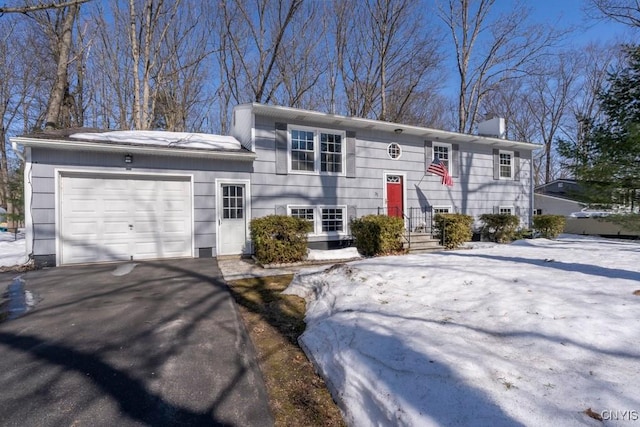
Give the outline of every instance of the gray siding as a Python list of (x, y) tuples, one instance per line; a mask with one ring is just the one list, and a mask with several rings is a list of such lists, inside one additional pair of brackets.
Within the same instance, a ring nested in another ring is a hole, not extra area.
[[(282, 175), (276, 175), (275, 146), (275, 120), (265, 117), (256, 116), (255, 149), (257, 156), (252, 177), (253, 216), (257, 217), (275, 213), (277, 206), (296, 205), (348, 205), (356, 208), (358, 216), (375, 213), (385, 205), (384, 195), (386, 183), (382, 180), (385, 172), (405, 173), (406, 177), (406, 209), (411, 208), (430, 211), (433, 206), (452, 206), (454, 211), (477, 217), (484, 213), (491, 213), (499, 206), (512, 206), (517, 214), (521, 216), (523, 225), (528, 225), (531, 213), (531, 196), (530, 177), (531, 152), (517, 148), (519, 159), (518, 180), (494, 179), (494, 158), (493, 147), (454, 141), (453, 148), (458, 153), (452, 160), (458, 167), (453, 166), (454, 187), (441, 186), (440, 177), (425, 173), (427, 163), (424, 139), (413, 136), (397, 135), (393, 133), (357, 129), (355, 154), (356, 172), (355, 177), (303, 174), (292, 172)], [(395, 160), (388, 157), (387, 148), (391, 142), (397, 142), (402, 147), (402, 155)], [(288, 125), (315, 126), (308, 122), (290, 122)], [(349, 131), (354, 129), (339, 127), (334, 130)], [(452, 141), (434, 141), (448, 143)]]
[(201, 249), (212, 248), (212, 254), (216, 255), (216, 202), (215, 179), (249, 179), (252, 168), (252, 162), (142, 155), (136, 154), (130, 169), (125, 168), (122, 154), (112, 153), (100, 153), (32, 148), (32, 188), (33, 192), (32, 213), (34, 227), (34, 240), (33, 255), (41, 257), (55, 255), (55, 223), (56, 219), (55, 202), (55, 172), (57, 168), (91, 172), (104, 172), (164, 174), (186, 174), (193, 175), (193, 216), (195, 256), (199, 254)]
[(238, 140), (244, 148), (253, 151), (252, 142), (253, 115), (249, 104), (235, 107), (233, 113), (230, 134)]

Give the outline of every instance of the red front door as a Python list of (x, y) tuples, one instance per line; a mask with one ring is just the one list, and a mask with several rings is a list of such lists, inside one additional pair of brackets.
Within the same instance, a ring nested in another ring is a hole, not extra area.
[(387, 184), (387, 200), (388, 216), (402, 217), (403, 211), (403, 178), (399, 175), (387, 175), (386, 186)]

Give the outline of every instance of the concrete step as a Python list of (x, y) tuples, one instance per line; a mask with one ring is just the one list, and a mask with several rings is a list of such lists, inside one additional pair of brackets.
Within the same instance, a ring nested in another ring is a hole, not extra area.
[(405, 236), (405, 240), (403, 245), (404, 249), (411, 253), (416, 253), (434, 251), (444, 250), (444, 247), (441, 246), (439, 240), (433, 238), (432, 234), (420, 233), (413, 233), (409, 236)]

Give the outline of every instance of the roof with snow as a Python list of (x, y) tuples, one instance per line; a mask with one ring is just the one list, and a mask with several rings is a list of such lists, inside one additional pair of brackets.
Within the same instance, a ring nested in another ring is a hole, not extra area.
[(231, 136), (186, 132), (146, 131), (133, 130), (127, 131), (105, 131), (87, 128), (76, 128), (50, 131), (12, 138), (12, 142), (29, 147), (42, 147), (91, 151), (101, 151), (137, 153), (199, 157), (207, 157), (237, 159), (255, 159), (255, 154), (242, 147), (239, 141)]

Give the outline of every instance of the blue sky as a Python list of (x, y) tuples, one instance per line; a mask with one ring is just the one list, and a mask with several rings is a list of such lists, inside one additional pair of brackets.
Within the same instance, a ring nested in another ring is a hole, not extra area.
[[(563, 27), (576, 26), (579, 30), (575, 32), (569, 37), (568, 42), (577, 45), (582, 45), (592, 42), (600, 42), (613, 41), (619, 38), (627, 40), (631, 37), (631, 32), (628, 26), (613, 22), (609, 20), (596, 19), (589, 17), (584, 8), (591, 3), (587, 0), (528, 0), (527, 4), (532, 10), (532, 17), (534, 21), (549, 23), (557, 23)], [(510, 7), (514, 4), (514, 0), (497, 0), (495, 5), (499, 8), (504, 7)]]

